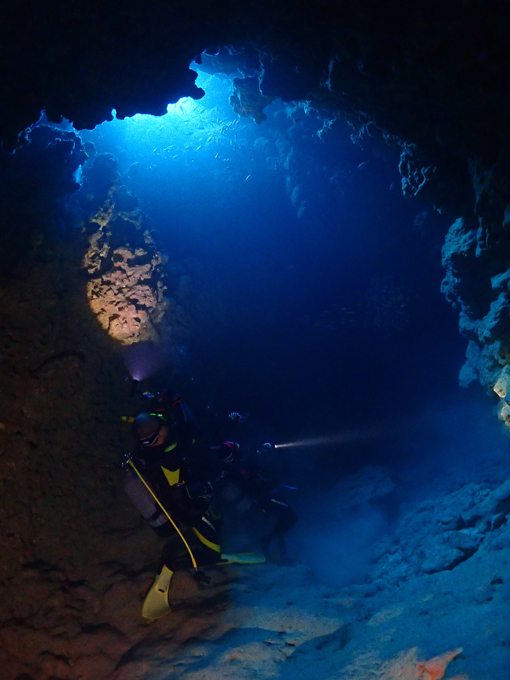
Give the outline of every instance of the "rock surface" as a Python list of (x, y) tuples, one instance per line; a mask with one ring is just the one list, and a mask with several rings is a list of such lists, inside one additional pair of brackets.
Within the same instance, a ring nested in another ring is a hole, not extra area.
[(478, 380), (495, 401), (499, 398), (498, 417), (510, 431), (510, 408), (506, 400), (507, 394), (510, 353), (509, 335), (510, 331), (510, 304), (509, 271), (507, 267), (508, 237), (503, 223), (498, 221), (484, 228), (482, 214), (477, 221), (458, 219), (450, 229), (443, 251), (443, 262), (447, 273), (441, 287), (447, 298), (460, 313), (460, 332), (468, 338), (466, 362), (460, 373), (460, 383), (466, 387)]
[(167, 259), (157, 248), (149, 231), (144, 225), (144, 215), (137, 209), (128, 212), (116, 210), (115, 191), (110, 191), (108, 200), (89, 221), (86, 230), (89, 245), (83, 259), (82, 266), (90, 276), (87, 285), (87, 296), (91, 307), (103, 329), (113, 338), (124, 345), (147, 341), (157, 342), (170, 335), (170, 327), (165, 322), (165, 315), (170, 303), (165, 297), (165, 264)]

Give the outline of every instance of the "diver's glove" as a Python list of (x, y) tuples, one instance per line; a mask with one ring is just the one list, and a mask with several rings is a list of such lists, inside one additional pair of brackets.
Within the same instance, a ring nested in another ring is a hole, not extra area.
[(195, 569), (192, 574), (193, 579), (199, 584), (208, 584), (211, 582), (211, 578), (200, 571), (196, 569)]
[(128, 470), (130, 467), (130, 462), (132, 459), (132, 455), (131, 453), (127, 453), (122, 457), (121, 462), (117, 463), (117, 467), (123, 470)]
[(144, 460), (140, 458), (135, 458), (132, 453), (128, 453), (123, 456), (120, 462), (115, 465), (122, 470), (129, 470), (134, 468), (131, 464), (134, 461), (138, 470), (145, 470), (146, 464)]
[(211, 447), (211, 450), (215, 452), (217, 456), (219, 463), (223, 465), (228, 465), (234, 462), (238, 457), (240, 446), (237, 442), (226, 441), (221, 444), (222, 445)]

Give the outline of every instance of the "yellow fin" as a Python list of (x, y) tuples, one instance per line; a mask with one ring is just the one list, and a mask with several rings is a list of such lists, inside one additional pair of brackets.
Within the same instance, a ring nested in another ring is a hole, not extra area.
[(142, 615), (145, 619), (154, 620), (161, 618), (170, 612), (170, 608), (168, 602), (168, 593), (173, 572), (165, 566), (155, 580), (144, 601), (142, 609)]
[(222, 554), (219, 564), (261, 564), (266, 562), (266, 558), (263, 554), (251, 553), (240, 553), (236, 554)]

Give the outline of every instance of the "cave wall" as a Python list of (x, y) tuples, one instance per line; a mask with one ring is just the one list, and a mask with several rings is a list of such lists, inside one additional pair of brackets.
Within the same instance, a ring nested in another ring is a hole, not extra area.
[[(119, 348), (105, 335), (86, 303), (86, 281), (79, 271), (82, 248), (75, 242), (42, 246), (8, 278), (2, 280), (0, 325), (2, 373), (0, 443), (0, 529), (2, 558), (0, 565), (0, 662), (3, 677), (34, 677), (68, 677), (71, 657), (79, 663), (74, 677), (86, 677), (85, 669), (104, 646), (121, 645), (118, 634), (106, 631), (99, 639), (95, 632), (77, 642), (75, 638), (90, 626), (108, 618), (97, 613), (106, 607), (105, 592), (119, 582), (119, 565), (124, 559), (135, 572), (155, 558), (152, 536), (140, 530), (139, 521), (122, 491), (122, 477), (116, 467), (121, 452), (129, 446), (129, 431), (120, 418), (135, 408)], [(106, 677), (107, 657), (92, 665), (96, 677)]]
[[(143, 407), (126, 368), (123, 347), (133, 341), (159, 342), (176, 325), (178, 339), (186, 333), (186, 317), (175, 310), (165, 318), (171, 302), (164, 297), (164, 254), (156, 248), (135, 198), (119, 186), (115, 158), (95, 158), (82, 176), (82, 190), (71, 195), (79, 186), (73, 179), (77, 159), (86, 159), (76, 135), (43, 127), (31, 135), (31, 143), (3, 169), (23, 168), (2, 190), (2, 204), (8, 206), (5, 239), (11, 249), (4, 255), (0, 280), (0, 369), (2, 373), (0, 396), (0, 595), (0, 664), (4, 678), (106, 678), (135, 640), (143, 639), (148, 632), (138, 617), (141, 597), (157, 568), (159, 546), (155, 535), (146, 531), (123, 490), (123, 475), (118, 463), (132, 446), (130, 427), (122, 418), (136, 415)], [(45, 177), (41, 163), (48, 155), (55, 160)], [(10, 242), (9, 234), (26, 227), (20, 238)], [(47, 206), (53, 200), (58, 206), (48, 213)], [(116, 323), (104, 322), (109, 313)]]

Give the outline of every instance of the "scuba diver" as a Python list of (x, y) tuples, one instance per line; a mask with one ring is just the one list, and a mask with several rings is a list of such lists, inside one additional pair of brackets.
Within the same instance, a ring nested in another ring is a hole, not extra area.
[[(279, 491), (280, 484), (266, 474), (260, 471), (257, 465), (243, 461), (238, 442), (226, 441), (219, 446), (211, 447), (216, 454), (223, 471), (219, 479), (219, 492), (220, 500), (234, 511), (242, 514), (247, 513), (254, 508), (259, 508), (264, 514), (274, 516), (274, 524), (272, 529), (259, 540), (263, 552), (267, 557), (270, 552), (272, 543), (276, 540), (281, 557), (286, 557), (286, 547), (284, 535), (297, 521), (297, 515)], [(266, 443), (266, 447), (272, 446)]]
[(159, 392), (153, 399), (154, 411), (141, 413), (133, 420), (133, 433), (136, 443), (135, 452), (127, 457), (121, 467), (129, 471), (124, 484), (126, 492), (144, 520), (160, 537), (169, 538), (162, 550), (162, 568), (145, 599), (142, 610), (144, 618), (152, 620), (160, 618), (169, 612), (168, 594), (173, 574), (179, 570), (192, 568), (193, 575), (197, 582), (210, 581), (197, 567), (207, 565), (237, 562), (248, 563), (259, 563), (264, 561), (263, 556), (244, 557), (233, 555), (222, 555), (218, 537), (217, 523), (220, 517), (211, 508), (212, 488), (210, 483), (203, 480), (192, 461), (191, 451), (198, 431), (196, 420), (182, 399), (171, 397), (165, 392)]

